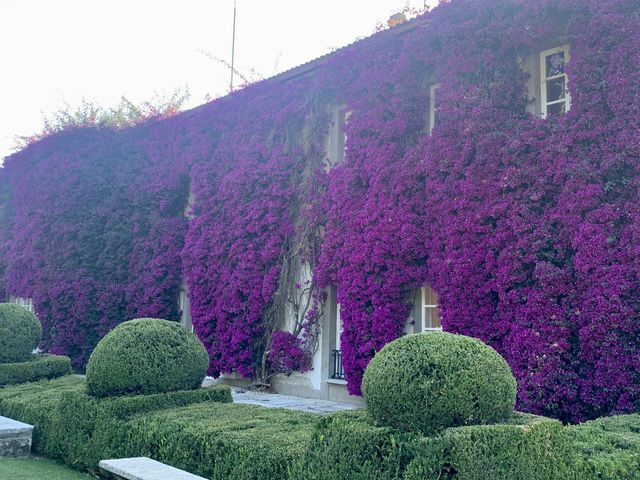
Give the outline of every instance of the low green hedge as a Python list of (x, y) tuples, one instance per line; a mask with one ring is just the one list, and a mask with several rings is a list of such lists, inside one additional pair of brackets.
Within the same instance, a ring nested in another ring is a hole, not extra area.
[(416, 443), (419, 437), (415, 435), (400, 433), (388, 427), (376, 427), (364, 409), (350, 412), (340, 413), (325, 417), (318, 424), (313, 434), (310, 446), (302, 460), (293, 470), (291, 478), (295, 480), (400, 480), (404, 471), (413, 457)]
[(306, 450), (319, 417), (314, 414), (274, 408), (268, 408), (252, 405), (203, 403), (179, 408), (169, 409), (136, 416), (124, 422), (113, 422), (104, 433), (105, 444), (109, 446), (103, 450), (110, 457), (147, 456), (212, 480), (240, 479), (245, 480), (287, 480), (294, 464), (298, 463)]
[(434, 480), (443, 478), (461, 480), (582, 480), (581, 470), (575, 465), (575, 457), (570, 440), (560, 421), (517, 412), (511, 421), (499, 424), (458, 427), (447, 429), (437, 436), (424, 438), (419, 441), (415, 458), (408, 467), (405, 476), (405, 480)]
[(229, 387), (221, 385), (189, 391), (182, 391), (142, 396), (108, 398), (101, 400), (92, 397), (86, 393), (86, 385), (84, 379), (78, 376), (69, 376), (55, 380), (32, 383), (0, 389), (0, 414), (34, 425), (34, 450), (49, 457), (59, 459), (76, 468), (96, 472), (99, 460), (111, 457), (108, 452), (112, 444), (108, 433), (114, 424), (122, 424), (130, 417), (138, 414), (204, 402), (232, 402)]
[(456, 427), (444, 430), (441, 434), (429, 437), (400, 433), (387, 427), (376, 427), (365, 411), (334, 415), (322, 420), (314, 433), (309, 449), (290, 477), (296, 480), (436, 480), (440, 479), (459, 480), (583, 480), (582, 469), (577, 465), (571, 443), (562, 424), (558, 421), (516, 412), (512, 420), (502, 424)]
[(583, 478), (587, 480), (640, 480), (640, 414), (632, 414), (601, 418), (578, 425), (566, 427), (585, 472)]
[(33, 355), (32, 358), (25, 362), (15, 363), (0, 363), (0, 386), (11, 385), (47, 379), (57, 378), (71, 373), (71, 368), (70, 359), (65, 356), (61, 356), (45, 354)]
[(69, 375), (53, 380), (45, 380), (37, 382), (5, 387), (0, 390), (0, 415), (22, 421), (35, 426), (33, 434), (33, 451), (44, 453), (51, 444), (50, 437), (53, 431), (52, 425), (55, 413), (64, 394), (83, 394), (85, 390), (84, 378), (76, 375)]

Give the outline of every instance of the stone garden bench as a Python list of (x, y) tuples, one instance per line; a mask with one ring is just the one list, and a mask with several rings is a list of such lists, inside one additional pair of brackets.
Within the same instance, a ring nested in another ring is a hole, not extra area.
[(99, 461), (99, 466), (102, 471), (110, 474), (117, 479), (130, 480), (207, 480), (204, 478), (181, 470), (146, 457), (133, 457), (135, 458), (112, 459)]
[(32, 426), (6, 417), (0, 416), (0, 457), (25, 457), (30, 455), (32, 440), (32, 434), (34, 427)]

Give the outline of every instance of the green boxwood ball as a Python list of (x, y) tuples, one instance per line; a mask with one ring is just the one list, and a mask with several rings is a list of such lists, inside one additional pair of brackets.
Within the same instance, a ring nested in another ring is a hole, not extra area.
[(88, 392), (95, 397), (162, 393), (171, 391), (196, 389), (200, 387), (209, 365), (209, 357), (203, 345), (193, 333), (187, 331), (177, 323), (159, 319), (143, 318), (125, 322), (117, 326), (100, 341), (90, 356), (86, 370), (86, 379)]
[(442, 332), (429, 332), (420, 334), (404, 336), (388, 344), (373, 357), (364, 374), (362, 388), (368, 410), (377, 424), (388, 426), (404, 431), (432, 435), (445, 428), (466, 425), (496, 423), (507, 419), (512, 415), (516, 398), (516, 382), (511, 370), (503, 358), (493, 349), (479, 340), (470, 337)]
[(35, 315), (24, 308), (15, 304), (7, 303), (0, 303), (0, 363), (7, 363), (22, 362), (29, 359), (33, 351), (41, 341), (42, 337), (42, 327), (39, 321)]

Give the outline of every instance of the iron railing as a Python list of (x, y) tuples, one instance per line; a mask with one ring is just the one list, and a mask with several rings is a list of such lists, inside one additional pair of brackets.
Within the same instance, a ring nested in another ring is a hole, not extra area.
[(345, 378), (343, 369), (342, 360), (342, 354), (340, 350), (332, 350), (332, 372), (331, 379), (339, 379), (343, 380)]

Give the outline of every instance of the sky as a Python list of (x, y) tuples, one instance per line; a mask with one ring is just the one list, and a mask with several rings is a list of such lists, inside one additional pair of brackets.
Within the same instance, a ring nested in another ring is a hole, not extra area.
[[(26, 136), (42, 131), (44, 117), (68, 105), (77, 107), (84, 98), (104, 107), (116, 106), (123, 95), (136, 104), (157, 96), (166, 97), (177, 89), (188, 89), (191, 97), (186, 107), (190, 108), (226, 94), (229, 88), (230, 70), (222, 61), (230, 62), (231, 53), (234, 0), (0, 0), (0, 161), (15, 150), (16, 136)], [(371, 34), (393, 14), (405, 7), (422, 8), (426, 0), (237, 0), (235, 64), (238, 71), (253, 80), (265, 78), (303, 63)], [(433, 7), (437, 0), (427, 0), (426, 5)], [(236, 77), (235, 85), (242, 81)]]

